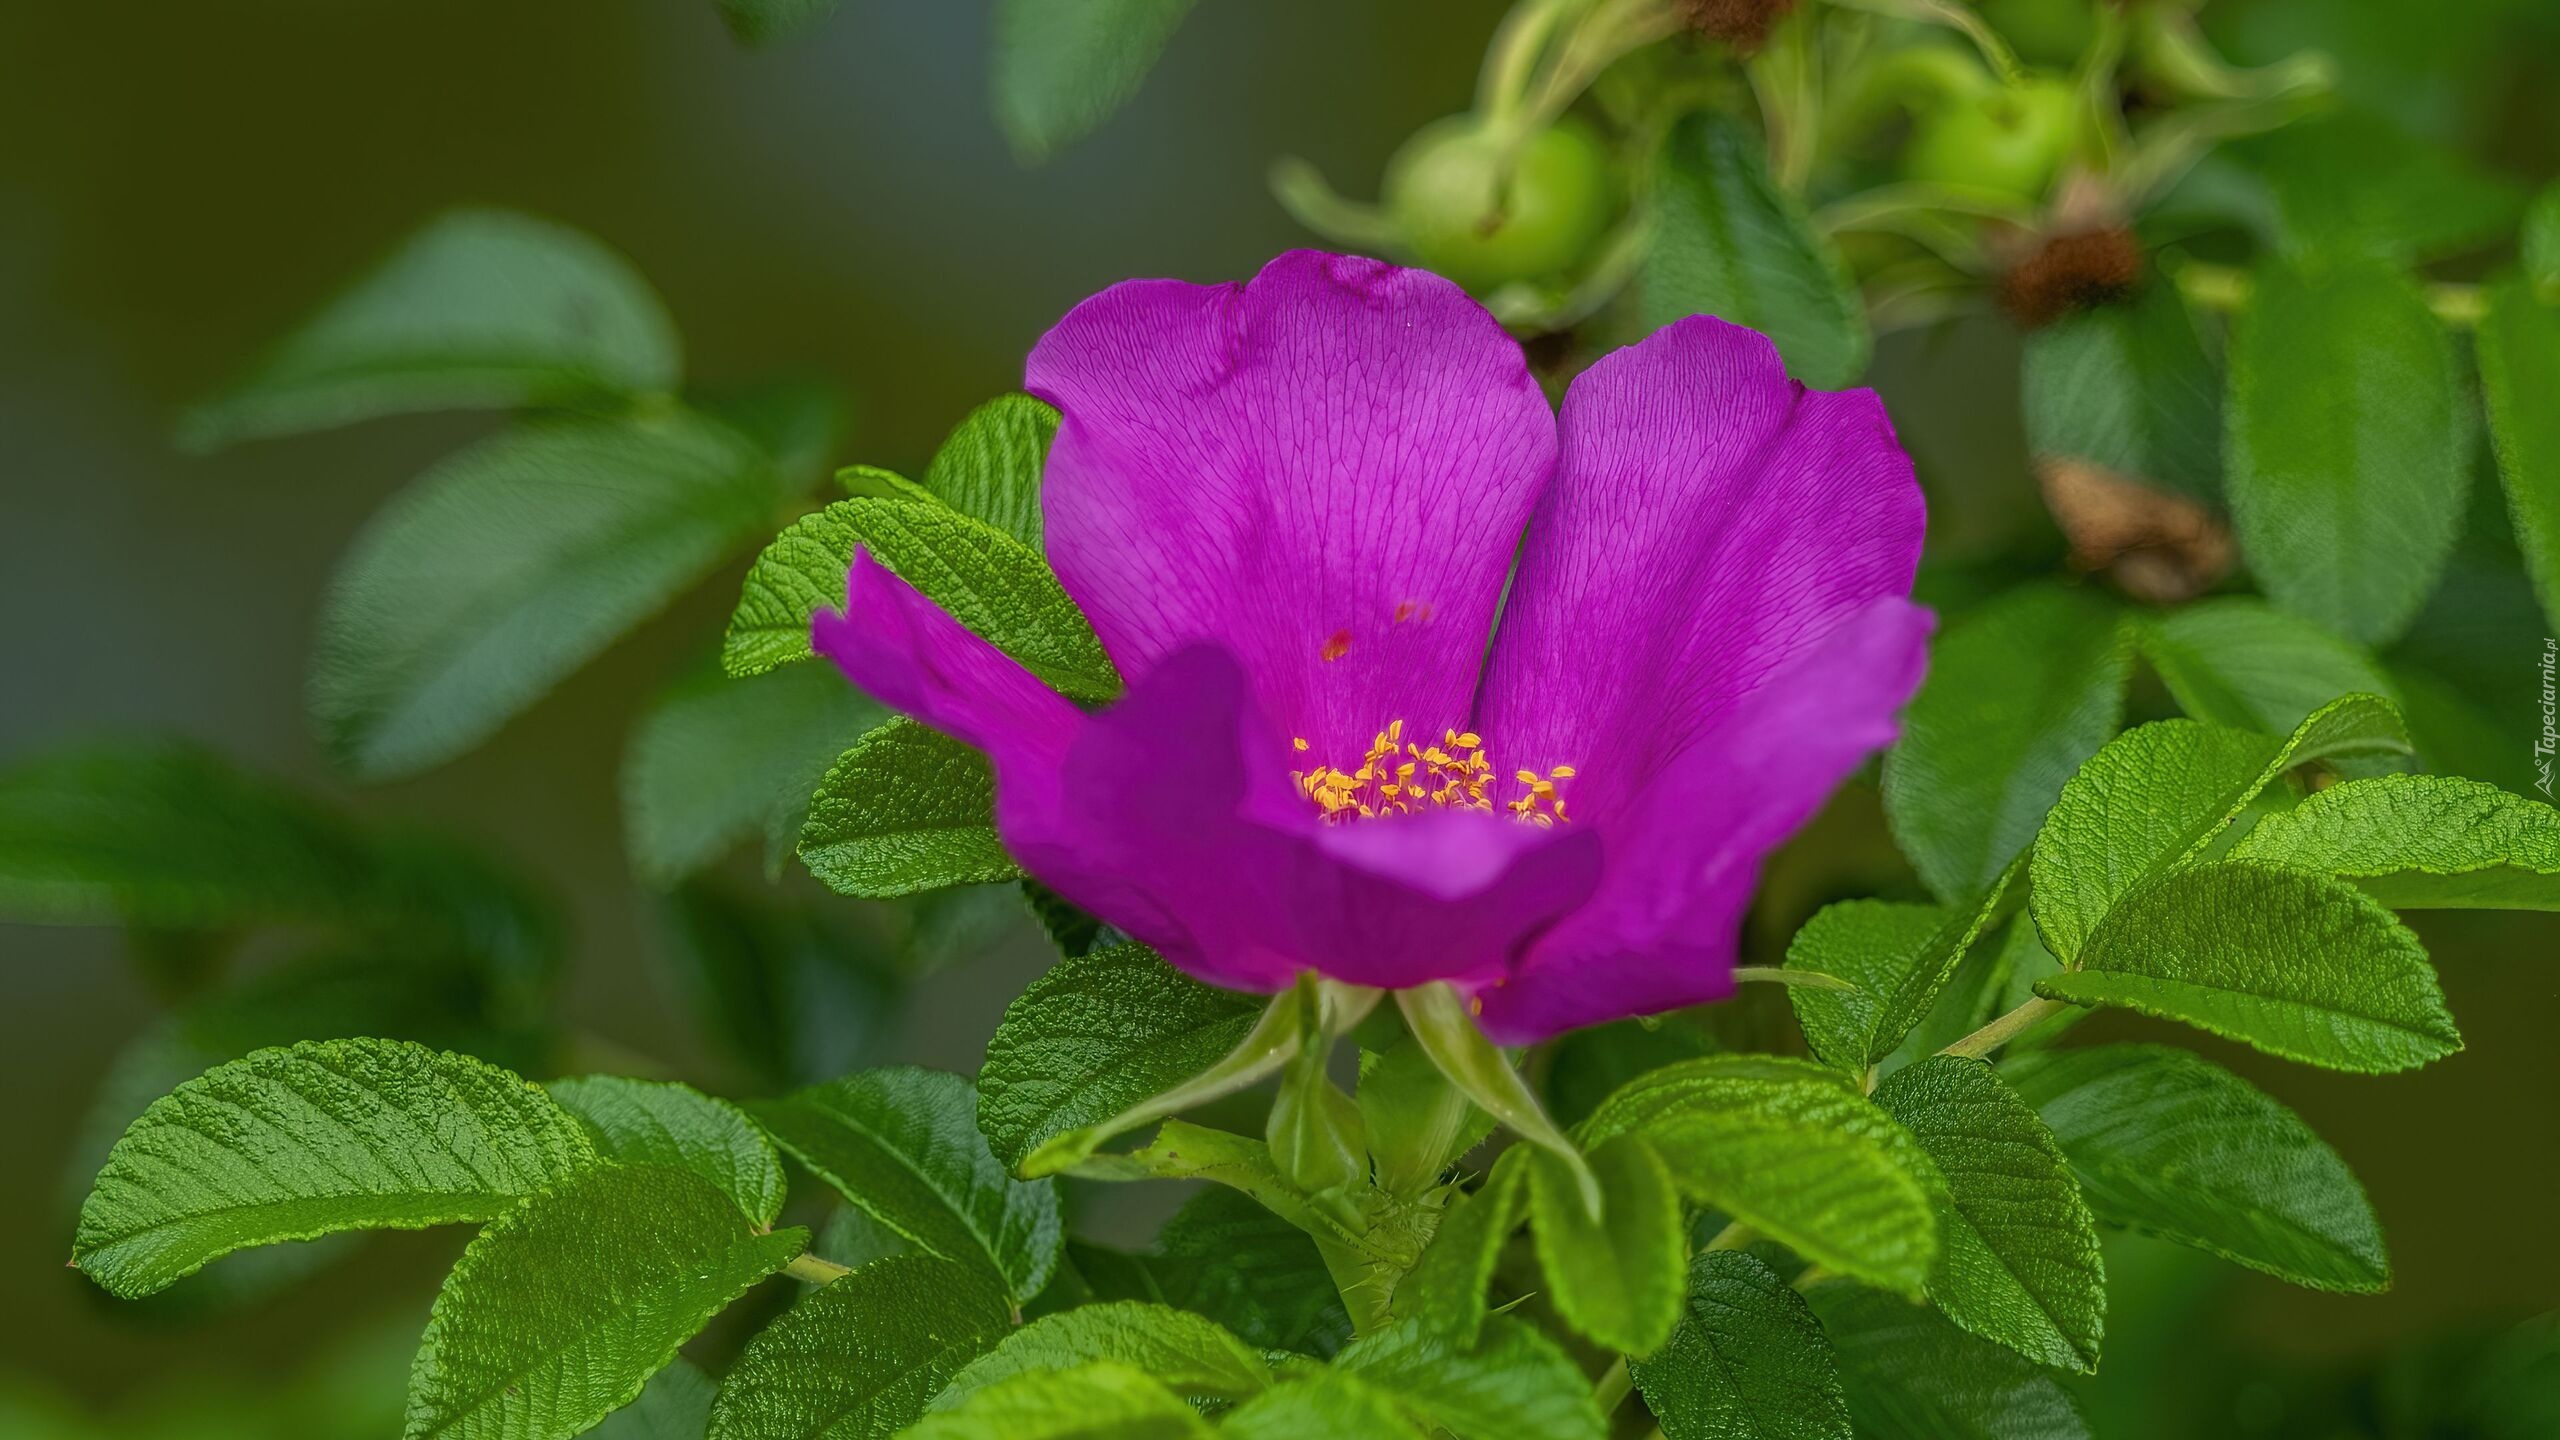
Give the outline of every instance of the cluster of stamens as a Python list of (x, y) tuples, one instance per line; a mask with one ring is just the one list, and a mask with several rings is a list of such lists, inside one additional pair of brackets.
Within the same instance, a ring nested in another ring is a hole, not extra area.
[[(1435, 809), (1493, 810), (1494, 767), (1478, 734), (1450, 729), (1436, 745), (1405, 740), (1401, 719), (1379, 732), (1355, 769), (1321, 765), (1290, 774), (1298, 789), (1332, 822), (1421, 813)], [(1571, 765), (1557, 765), (1543, 775), (1523, 768), (1513, 775), (1525, 792), (1502, 805), (1519, 821), (1548, 827), (1568, 819), (1566, 803), (1557, 783), (1575, 777)], [(1292, 748), (1302, 754), (1310, 749), (1307, 739), (1295, 738)]]

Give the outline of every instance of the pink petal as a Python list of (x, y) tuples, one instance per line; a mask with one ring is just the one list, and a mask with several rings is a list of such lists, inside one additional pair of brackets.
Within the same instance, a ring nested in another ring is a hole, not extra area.
[(1302, 251), (1279, 256), (1251, 282), (1208, 287), (1161, 280), (1124, 282), (1081, 304), (1042, 339), (1027, 363), (1027, 387), (1064, 412), (1043, 482), (1047, 548), (1053, 565), (1124, 674), (1143, 674), (1187, 644), (1210, 641), (1235, 655), (1282, 739), (1309, 738), (1315, 763), (1354, 763), (1371, 735), (1397, 717), (1425, 735), (1464, 723), (1511, 554), (1554, 461), (1554, 421), (1513, 340), (1453, 283), (1369, 260)]

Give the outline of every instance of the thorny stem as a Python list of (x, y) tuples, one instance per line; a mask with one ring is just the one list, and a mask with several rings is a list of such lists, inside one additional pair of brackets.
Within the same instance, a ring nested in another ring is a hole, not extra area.
[(2041, 1021), (2070, 1007), (2066, 1002), (2036, 997), (1986, 1024), (1976, 1031), (1944, 1047), (1939, 1054), (1981, 1059)]

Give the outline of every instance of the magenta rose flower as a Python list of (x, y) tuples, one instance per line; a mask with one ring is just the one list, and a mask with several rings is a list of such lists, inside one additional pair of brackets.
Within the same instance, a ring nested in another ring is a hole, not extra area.
[(1027, 872), (1205, 982), (1272, 993), (1307, 971), (1363, 987), (1455, 986), (1490, 1037), (1509, 1044), (1728, 995), (1738, 928), (1762, 862), (1863, 758), (1885, 745), (1923, 670), (1930, 615), (1908, 601), (1925, 519), (1910, 463), (1872, 392), (1808, 392), (1759, 333), (1698, 316), (1597, 361), (1552, 411), (1500, 324), (1448, 280), (1364, 259), (1294, 251), (1242, 285), (1123, 282), (1078, 305), (1031, 353), (1026, 387), (1063, 412), (1042, 492), (1049, 560), (1130, 685), (1119, 701), (1092, 713), (1063, 698), (865, 555), (854, 557), (845, 611), (816, 617), (813, 644), (876, 698), (989, 754), (1002, 837)]

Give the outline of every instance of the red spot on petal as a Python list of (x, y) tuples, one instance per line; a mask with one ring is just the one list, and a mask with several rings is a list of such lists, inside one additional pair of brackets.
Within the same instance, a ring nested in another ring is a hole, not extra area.
[(1327, 641), (1320, 652), (1322, 660), (1328, 663), (1338, 661), (1347, 653), (1352, 641), (1352, 632), (1348, 629), (1337, 630)]

